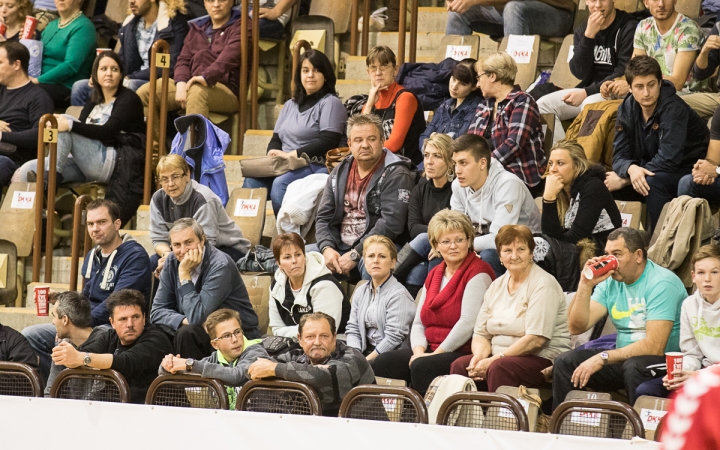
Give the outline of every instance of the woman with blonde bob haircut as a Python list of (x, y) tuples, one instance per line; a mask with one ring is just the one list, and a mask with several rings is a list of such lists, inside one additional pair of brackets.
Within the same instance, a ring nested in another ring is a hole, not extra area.
[(614, 199), (604, 183), (606, 172), (602, 165), (593, 163), (588, 160), (581, 145), (575, 141), (563, 140), (555, 144), (550, 152), (547, 170), (544, 177), (546, 181), (544, 189), (541, 228), (543, 233), (553, 238), (574, 244), (588, 238), (594, 243), (596, 256), (603, 252), (609, 233), (622, 225), (620, 213)]
[(533, 263), (532, 255), (535, 245), (532, 232), (528, 227), (520, 225), (505, 225), (498, 232), (495, 241), (500, 260), (507, 269), (506, 273), (494, 281), (485, 294), (475, 326), (472, 341), (472, 354), (459, 358), (452, 365), (451, 373), (473, 377), (480, 390), (495, 391), (501, 385), (539, 388), (548, 386), (541, 371), (552, 365), (553, 358), (561, 353), (570, 350), (570, 336), (567, 323), (566, 299), (560, 286), (553, 277)]
[(540, 185), (546, 164), (546, 159), (542, 148), (543, 136), (539, 110), (534, 99), (514, 83), (517, 72), (517, 66), (512, 58), (505, 52), (491, 55), (476, 64), (478, 84), (484, 98), (479, 102), (475, 116), (468, 129), (468, 134), (481, 135), (491, 142), (492, 156), (502, 163), (505, 169), (517, 175), (530, 189), (534, 196), (540, 194)]
[(444, 134), (434, 133), (424, 142), (423, 148), (425, 176), (415, 187), (411, 193), (408, 208), (408, 227), (411, 241), (402, 250), (403, 257), (394, 274), (398, 281), (405, 284), (413, 297), (417, 294), (426, 279), (428, 272), (440, 262), (440, 258), (431, 248), (428, 236), (428, 225), (433, 216), (439, 211), (450, 207), (450, 200), (452, 195), (451, 182), (454, 176), (452, 154), (452, 138)]
[(416, 308), (413, 297), (408, 293), (407, 289), (394, 278), (392, 273), (397, 257), (397, 250), (393, 242), (384, 235), (372, 235), (365, 240), (363, 255), (365, 267), (371, 278), (369, 282), (356, 289), (353, 298), (351, 310), (346, 330), (347, 344), (360, 350), (371, 363), (381, 354), (401, 348), (409, 348), (409, 334)]
[(436, 214), (431, 220), (428, 227), (429, 240), (433, 249), (443, 257), (443, 262), (430, 271), (418, 298), (417, 308), (410, 335), (411, 349), (403, 349), (379, 355), (373, 367), (377, 376), (406, 380), (413, 388), (423, 395), (434, 378), (450, 373), (450, 365), (458, 358), (469, 354), (473, 327), (482, 303), (481, 299), (494, 278), (494, 270), (472, 251), (473, 227), (467, 216), (457, 211), (445, 209)]

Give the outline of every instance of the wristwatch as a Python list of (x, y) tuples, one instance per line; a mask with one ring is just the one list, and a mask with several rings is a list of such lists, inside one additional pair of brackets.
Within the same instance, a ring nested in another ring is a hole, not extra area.
[(85, 367), (86, 365), (86, 367), (90, 365), (92, 360), (89, 353), (85, 353), (85, 358), (84, 356), (83, 363)]
[(350, 258), (353, 262), (357, 262), (359, 261), (361, 257), (357, 250), (353, 249), (352, 249), (350, 253)]
[(193, 358), (187, 358), (186, 361), (186, 371), (188, 372), (192, 372), (192, 370), (194, 363), (195, 362)]
[(601, 359), (602, 360), (604, 365), (607, 365), (608, 363), (609, 355), (608, 353), (604, 351), (599, 354)]

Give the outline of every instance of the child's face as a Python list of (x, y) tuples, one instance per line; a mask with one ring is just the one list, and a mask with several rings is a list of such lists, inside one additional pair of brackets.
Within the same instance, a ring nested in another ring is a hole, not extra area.
[(720, 260), (716, 258), (705, 258), (696, 262), (692, 274), (693, 281), (699, 291), (708, 302), (713, 303), (720, 297)]

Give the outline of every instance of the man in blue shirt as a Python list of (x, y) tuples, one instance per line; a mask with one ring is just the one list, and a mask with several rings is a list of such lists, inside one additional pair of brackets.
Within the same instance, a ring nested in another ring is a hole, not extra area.
[[(679, 351), (679, 333), (681, 305), (687, 294), (682, 282), (674, 273), (648, 260), (643, 238), (639, 231), (631, 228), (619, 228), (610, 233), (605, 248), (605, 253), (618, 259), (618, 268), (600, 276), (589, 279), (582, 275), (576, 295), (568, 308), (568, 324), (571, 334), (581, 334), (590, 329), (607, 314), (618, 332), (615, 349), (577, 349), (563, 354), (554, 359), (553, 380), (553, 409), (565, 400), (567, 393), (574, 389), (590, 388), (602, 391), (610, 391), (626, 388), (630, 405), (635, 403), (637, 386), (663, 374), (654, 372), (647, 367), (665, 363), (664, 352)], [(592, 258), (586, 264), (586, 268), (594, 264), (601, 258)]]

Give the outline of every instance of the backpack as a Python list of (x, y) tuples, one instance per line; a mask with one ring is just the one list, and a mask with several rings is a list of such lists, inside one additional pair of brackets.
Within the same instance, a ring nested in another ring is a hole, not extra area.
[(603, 164), (607, 170), (612, 170), (613, 145), (618, 108), (623, 100), (620, 99), (600, 102), (587, 105), (567, 129), (565, 140), (576, 140), (583, 148), (588, 159), (593, 162)]
[(240, 272), (249, 272), (268, 273), (272, 275), (276, 272), (279, 267), (275, 260), (272, 250), (258, 244), (252, 248), (250, 250), (245, 256), (236, 262), (237, 267)]
[[(459, 392), (477, 391), (477, 387), (472, 379), (459, 375), (443, 375), (435, 378), (429, 386), (424, 399), (428, 410), (428, 414), (429, 424), (436, 424), (438, 419), (440, 408), (446, 399), (452, 394)], [(475, 407), (462, 405), (454, 410), (447, 424), (453, 426), (468, 426), (471, 422), (470, 418), (476, 415), (478, 411), (472, 411)], [(477, 425), (477, 418), (472, 419)]]

